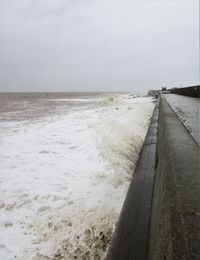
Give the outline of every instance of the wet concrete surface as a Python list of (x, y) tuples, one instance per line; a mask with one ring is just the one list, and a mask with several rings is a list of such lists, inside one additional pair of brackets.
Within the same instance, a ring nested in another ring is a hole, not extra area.
[[(177, 115), (170, 106), (174, 100), (177, 102), (177, 98), (170, 99), (170, 95), (164, 95), (161, 99), (159, 111), (158, 137), (156, 154), (157, 160), (154, 186), (151, 222), (150, 229), (150, 243), (149, 260), (161, 259), (166, 260), (178, 260), (182, 259), (189, 260), (200, 260), (200, 201), (200, 148), (198, 144), (185, 127)], [(188, 105), (187, 108), (193, 111), (194, 108), (189, 101), (192, 99), (186, 99), (191, 106)], [(178, 105), (184, 107), (183, 102)], [(169, 101), (170, 105), (166, 102)]]
[(191, 97), (173, 94), (166, 94), (164, 96), (167, 101), (172, 108), (176, 113), (189, 132), (198, 144), (200, 145), (200, 98)]
[(112, 241), (107, 260), (122, 260), (126, 259), (143, 260), (161, 260), (178, 260), (182, 259), (187, 260), (196, 260), (200, 259), (200, 166), (199, 127), (199, 99), (195, 98), (171, 94), (167, 94), (160, 97), (159, 113), (154, 113), (138, 162), (137, 166), (124, 203)]

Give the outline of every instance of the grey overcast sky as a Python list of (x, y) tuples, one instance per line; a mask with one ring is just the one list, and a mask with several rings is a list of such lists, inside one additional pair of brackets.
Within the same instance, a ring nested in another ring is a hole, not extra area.
[(31, 0), (0, 0), (0, 91), (129, 91), (145, 91), (151, 88), (159, 88), (163, 85), (169, 87), (175, 87), (199, 84), (199, 2), (194, 0), (142, 1), (128, 0), (79, 0)]

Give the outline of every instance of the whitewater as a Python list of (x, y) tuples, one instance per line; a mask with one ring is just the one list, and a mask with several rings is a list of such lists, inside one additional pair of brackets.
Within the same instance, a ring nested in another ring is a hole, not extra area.
[(0, 109), (0, 160), (1, 164), (0, 177), (0, 259), (7, 260), (16, 259), (20, 260), (35, 259), (91, 259), (96, 260), (105, 258), (111, 239), (138, 157), (147, 130), (154, 106), (154, 101), (150, 97), (137, 96), (129, 93), (121, 94), (102, 93), (94, 95), (82, 96), (48, 97), (25, 98), (21, 99), (8, 98), (4, 107)]

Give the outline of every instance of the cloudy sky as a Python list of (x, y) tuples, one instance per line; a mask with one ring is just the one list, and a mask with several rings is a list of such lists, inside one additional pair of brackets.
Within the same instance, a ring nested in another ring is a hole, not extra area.
[(163, 85), (169, 87), (199, 84), (199, 2), (194, 0), (161, 1), (109, 0), (29, 0), (0, 0), (0, 91), (139, 91), (144, 91), (150, 88), (159, 88)]

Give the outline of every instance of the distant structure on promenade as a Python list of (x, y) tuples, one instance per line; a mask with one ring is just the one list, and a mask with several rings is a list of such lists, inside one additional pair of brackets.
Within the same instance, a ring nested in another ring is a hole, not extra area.
[(156, 98), (159, 96), (160, 90), (149, 90), (148, 93), (149, 96), (152, 96)]
[(187, 96), (200, 98), (200, 85), (194, 85), (196, 86), (192, 86), (181, 88), (176, 88), (176, 87), (168, 89), (166, 87), (162, 87), (162, 89), (160, 90), (149, 90), (148, 93), (149, 96), (152, 96), (156, 98), (160, 95), (158, 94), (167, 94), (169, 93), (182, 95)]

